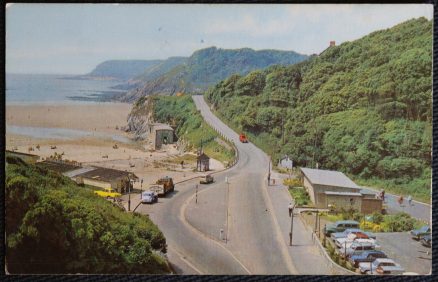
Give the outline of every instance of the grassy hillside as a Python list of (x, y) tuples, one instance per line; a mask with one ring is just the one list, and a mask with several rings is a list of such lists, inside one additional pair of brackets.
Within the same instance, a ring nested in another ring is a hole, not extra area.
[(143, 96), (158, 94), (163, 94), (172, 95), (178, 92), (191, 93), (198, 93), (205, 90), (210, 86), (235, 73), (242, 74), (246, 74), (252, 70), (264, 68), (275, 64), (288, 65), (300, 62), (308, 58), (306, 55), (302, 55), (292, 51), (264, 50), (256, 51), (248, 48), (240, 49), (219, 49), (215, 47), (211, 47), (194, 52), (184, 63), (179, 65), (160, 76), (150, 80), (151, 75), (146, 75), (143, 81), (143, 87), (136, 88), (125, 95), (121, 100), (131, 102), (136, 100)]
[(30, 273), (34, 274), (45, 273), (149, 273), (162, 274), (171, 272), (166, 262), (157, 251), (165, 252), (166, 241), (160, 230), (146, 216), (124, 212), (106, 200), (93, 194), (92, 190), (78, 186), (68, 178), (52, 171), (26, 164), (17, 158), (6, 157), (5, 199), (6, 213), (5, 229), (6, 233), (6, 262), (9, 273)]
[(421, 18), (402, 23), (390, 29), (374, 32), (358, 40), (329, 48), (321, 54), (299, 64), (290, 66), (274, 66), (262, 71), (255, 71), (245, 76), (233, 75), (210, 89), (205, 96), (222, 118), (233, 126), (247, 132), (254, 142), (277, 159), (286, 154), (293, 158), (295, 165), (313, 167), (318, 163), (320, 168), (340, 170), (350, 175), (360, 183), (375, 185), (398, 193), (409, 194), (421, 200), (430, 200), (432, 128), (432, 22)]

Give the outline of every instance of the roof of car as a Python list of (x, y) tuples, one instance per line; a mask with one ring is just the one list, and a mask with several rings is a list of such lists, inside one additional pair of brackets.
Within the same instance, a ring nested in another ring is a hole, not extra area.
[(359, 224), (359, 222), (352, 220), (342, 220), (340, 221), (336, 221), (335, 224), (342, 224), (340, 223), (345, 224)]
[(388, 262), (395, 263), (395, 261), (389, 258), (378, 258), (377, 257), (376, 262), (382, 263), (383, 262)]

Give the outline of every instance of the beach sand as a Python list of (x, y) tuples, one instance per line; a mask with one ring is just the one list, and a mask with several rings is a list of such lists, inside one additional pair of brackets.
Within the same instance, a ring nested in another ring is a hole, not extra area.
[[(130, 171), (136, 174), (140, 179), (144, 178), (144, 185), (155, 182), (159, 177), (168, 176), (173, 177), (175, 182), (203, 174), (199, 172), (193, 172), (196, 163), (186, 164), (183, 170), (179, 165), (165, 162), (180, 154), (175, 145), (167, 145), (163, 150), (155, 151), (150, 149), (147, 142), (127, 144), (108, 139), (100, 138), (91, 136), (73, 139), (44, 139), (15, 134), (6, 134), (6, 150), (16, 149), (20, 152), (35, 154), (45, 159), (55, 153), (63, 155), (63, 159), (78, 161), (84, 166), (92, 165)], [(104, 103), (100, 104), (80, 105), (6, 105), (6, 121), (7, 125), (38, 127), (63, 128), (99, 132), (129, 137), (130, 135), (120, 130), (120, 127), (125, 126), (128, 115), (131, 109), (131, 105), (122, 103)], [(224, 168), (223, 164), (215, 160), (211, 159), (210, 167), (214, 170), (220, 170)], [(133, 187), (140, 188), (140, 183), (136, 182)], [(28, 151), (29, 147), (33, 147), (34, 151)], [(114, 144), (118, 145), (117, 149), (112, 148)], [(56, 149), (51, 149), (51, 146), (56, 146)], [(35, 147), (39, 145), (39, 150)]]
[(11, 125), (24, 126), (74, 129), (91, 131), (95, 130), (99, 132), (114, 133), (121, 131), (115, 130), (116, 126), (120, 127), (126, 124), (128, 115), (131, 109), (132, 105), (125, 103), (101, 103), (97, 104), (82, 104), (60, 105), (6, 105), (6, 124)]

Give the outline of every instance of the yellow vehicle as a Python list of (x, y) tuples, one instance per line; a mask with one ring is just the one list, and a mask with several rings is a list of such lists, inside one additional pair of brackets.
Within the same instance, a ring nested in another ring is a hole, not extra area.
[(113, 191), (115, 190), (111, 188), (104, 188), (104, 190), (95, 190), (94, 193), (99, 196), (106, 198), (116, 198), (121, 196), (121, 194), (117, 192)]

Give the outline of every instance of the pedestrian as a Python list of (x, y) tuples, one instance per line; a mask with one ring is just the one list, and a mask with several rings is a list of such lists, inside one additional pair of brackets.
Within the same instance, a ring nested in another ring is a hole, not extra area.
[(385, 191), (383, 188), (381, 193), (382, 197), (382, 200), (384, 203), (385, 199)]
[(402, 195), (401, 195), (398, 200), (399, 205), (402, 206), (403, 202), (403, 200), (404, 200)]
[(290, 218), (292, 215), (293, 207), (291, 203), (290, 203), (288, 207), (289, 213)]
[(268, 175), (268, 179), (267, 177), (268, 181), (268, 187), (270, 184), (270, 172)]
[(407, 199), (408, 199), (409, 206), (412, 206), (412, 198), (410, 194)]

